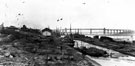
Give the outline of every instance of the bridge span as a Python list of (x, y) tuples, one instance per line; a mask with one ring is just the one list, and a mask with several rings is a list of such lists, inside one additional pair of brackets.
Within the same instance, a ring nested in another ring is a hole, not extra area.
[(70, 33), (75, 34), (76, 33), (86, 35), (91, 35), (95, 36), (93, 35), (106, 36), (117, 37), (118, 39), (118, 36), (121, 37), (125, 36), (123, 37), (129, 37), (133, 39), (134, 33), (134, 31), (133, 30), (125, 29), (114, 29), (100, 28), (66, 28), (64, 29), (60, 29), (61, 34), (63, 35), (72, 34)]
[(95, 35), (108, 36), (120, 36), (118, 35), (123, 36), (121, 35), (126, 36), (132, 36), (134, 32), (133, 30), (123, 29), (113, 29), (99, 28), (71, 28), (73, 29), (69, 28), (64, 28), (66, 29), (62, 29), (59, 31), (63, 34), (68, 34), (70, 33), (74, 34), (75, 33), (87, 35)]

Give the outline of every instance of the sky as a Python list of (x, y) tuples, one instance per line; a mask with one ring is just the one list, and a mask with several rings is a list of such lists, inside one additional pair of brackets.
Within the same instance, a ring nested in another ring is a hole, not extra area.
[(120, 29), (130, 29), (135, 30), (135, 23), (134, 25), (135, 19), (135, 0), (0, 0), (0, 24), (3, 23), (4, 23), (5, 26), (12, 26), (10, 25), (17, 26), (21, 26), (25, 24), (26, 25), (29, 27), (34, 28), (38, 28), (42, 29), (46, 27), (55, 28), (69, 28), (71, 23), (72, 28), (101, 28)]

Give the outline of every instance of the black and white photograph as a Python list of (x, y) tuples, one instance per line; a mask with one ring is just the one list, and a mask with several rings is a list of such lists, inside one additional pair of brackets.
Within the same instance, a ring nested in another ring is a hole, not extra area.
[(0, 0), (0, 66), (135, 66), (135, 0)]

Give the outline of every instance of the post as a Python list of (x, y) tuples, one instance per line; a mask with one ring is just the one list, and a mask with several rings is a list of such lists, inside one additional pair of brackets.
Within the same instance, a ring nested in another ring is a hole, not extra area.
[(70, 37), (72, 41), (73, 39), (72, 30), (71, 25), (70, 23)]
[(67, 34), (67, 28), (65, 28), (65, 34)]
[(119, 33), (121, 33), (121, 30), (119, 30)]
[(72, 33), (71, 24), (70, 25), (70, 35)]
[(92, 29), (90, 29), (90, 34), (92, 34)]
[(116, 30), (117, 35), (118, 34), (118, 30)]
[(133, 35), (131, 35), (131, 43), (133, 43)]
[(110, 30), (108, 28), (108, 34), (110, 34)]
[(113, 30), (113, 34), (115, 34), (115, 30)]
[(109, 34), (109, 29), (107, 29), (107, 34)]
[(103, 32), (103, 34), (106, 34), (106, 29), (104, 27)]
[(78, 30), (78, 35), (79, 33), (79, 28)]

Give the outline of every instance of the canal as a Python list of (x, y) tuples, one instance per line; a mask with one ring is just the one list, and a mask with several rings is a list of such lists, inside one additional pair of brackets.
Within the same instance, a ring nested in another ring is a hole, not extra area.
[(86, 55), (87, 57), (95, 61), (103, 66), (128, 66), (126, 65), (131, 66), (135, 66), (135, 57), (123, 54), (113, 50), (105, 48), (91, 44), (78, 40), (75, 40), (75, 46), (73, 47), (78, 47), (78, 48), (82, 47), (82, 46), (87, 48), (94, 47), (98, 49), (104, 50), (105, 51), (111, 56), (107, 57), (97, 57), (99, 58), (95, 57), (92, 57), (88, 55)]

